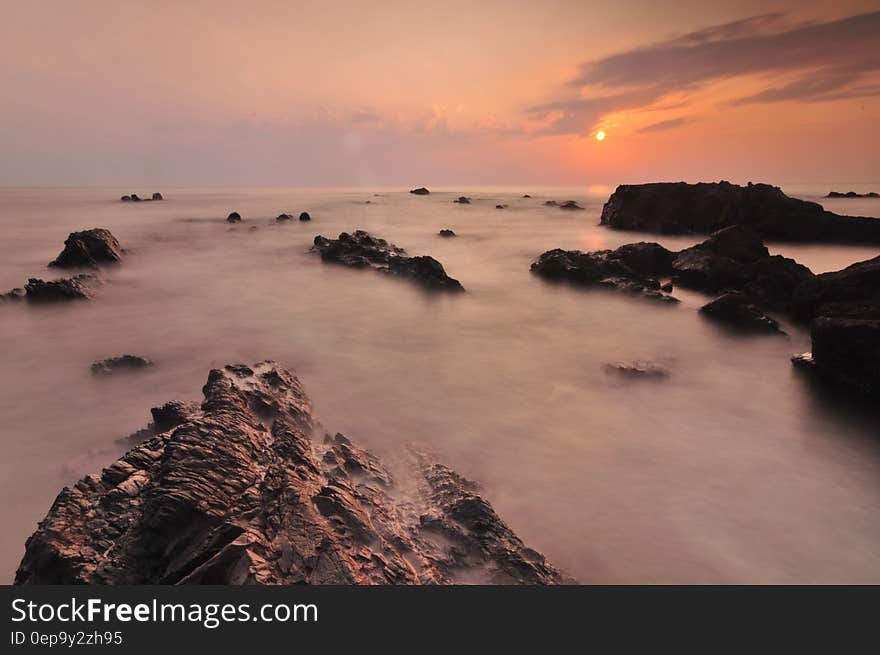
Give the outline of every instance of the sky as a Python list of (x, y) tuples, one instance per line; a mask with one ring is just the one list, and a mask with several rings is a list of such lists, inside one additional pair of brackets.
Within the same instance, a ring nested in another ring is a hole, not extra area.
[(590, 185), (665, 180), (750, 180), (774, 183), (873, 183), (880, 178), (880, 0), (792, 1), (788, 0), (668, 1), (655, 0), (426, 2), (159, 0), (0, 0), (0, 186), (307, 186)]

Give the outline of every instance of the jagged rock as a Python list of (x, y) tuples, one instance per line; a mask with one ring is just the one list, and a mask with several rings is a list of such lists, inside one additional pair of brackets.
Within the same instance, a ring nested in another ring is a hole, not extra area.
[(826, 196), (826, 198), (876, 198), (880, 197), (880, 194), (873, 192), (869, 192), (864, 194), (860, 194), (854, 191), (844, 192), (830, 191)]
[(150, 409), (153, 418), (152, 429), (157, 433), (168, 431), (187, 421), (195, 419), (200, 413), (200, 404), (196, 402), (176, 401), (170, 401), (161, 406)]
[(628, 362), (608, 363), (602, 365), (603, 371), (608, 374), (618, 375), (626, 378), (663, 379), (669, 377), (669, 371), (664, 367), (656, 363), (643, 361)]
[(411, 194), (420, 195), (428, 195), (431, 193), (430, 192), (427, 188), (423, 187), (419, 187), (421, 188), (412, 189), (410, 192)]
[(280, 213), (276, 218), (276, 222), (278, 222), (291, 221), (293, 217), (289, 214), (285, 213)]
[(109, 230), (101, 228), (94, 228), (87, 230), (71, 233), (65, 241), (65, 247), (55, 260), (49, 263), (50, 267), (68, 268), (85, 267), (97, 267), (102, 264), (116, 264), (122, 260), (123, 252), (118, 241)]
[(152, 195), (152, 200), (155, 201), (160, 201), (164, 199), (161, 193), (155, 191)]
[(621, 290), (638, 293), (647, 297), (676, 303), (675, 298), (661, 291), (661, 284), (654, 276), (661, 267), (659, 263), (666, 262), (666, 269), (673, 253), (654, 243), (627, 244), (617, 250), (604, 250), (587, 253), (557, 249), (545, 252), (531, 264), (531, 271), (549, 280), (564, 280), (578, 284), (607, 286)]
[(463, 196), (461, 196), (453, 201), (454, 203), (465, 204), (470, 204), (471, 200), (470, 198)]
[(51, 302), (73, 300), (85, 300), (91, 297), (91, 287), (99, 281), (95, 276), (88, 274), (80, 274), (72, 277), (46, 281), (36, 278), (30, 278), (24, 288), (27, 300), (31, 302)]
[(579, 205), (576, 201), (572, 200), (568, 200), (558, 205), (560, 209), (569, 210), (583, 210), (584, 208)]
[(456, 280), (448, 276), (440, 263), (430, 256), (408, 257), (403, 249), (380, 238), (375, 237), (364, 231), (359, 230), (351, 234), (343, 232), (335, 241), (319, 235), (315, 237), (313, 250), (320, 252), (323, 261), (339, 263), (348, 266), (364, 268), (370, 267), (383, 272), (412, 279), (429, 289), (452, 291), (463, 291), (461, 284)]
[(299, 216), (299, 221), (305, 222), (310, 221), (311, 221), (311, 217), (309, 213), (307, 212), (302, 212)]
[(120, 356), (112, 357), (94, 362), (91, 366), (92, 373), (98, 375), (108, 375), (116, 372), (138, 370), (152, 366), (153, 362), (146, 358), (139, 356), (126, 354)]
[(701, 314), (735, 329), (751, 332), (760, 332), (784, 334), (777, 321), (767, 315), (757, 306), (752, 303), (748, 295), (738, 292), (730, 292), (722, 295), (703, 306), (700, 310)]
[(829, 316), (870, 319), (880, 319), (880, 256), (853, 264), (839, 271), (820, 274), (805, 281), (795, 289), (792, 300), (793, 310), (796, 318), (806, 321), (819, 316)]
[(438, 234), (439, 236), (448, 238), (451, 237), (455, 237), (456, 235), (454, 231), (450, 229), (441, 229)]
[(709, 233), (734, 225), (747, 225), (762, 238), (789, 241), (880, 243), (880, 221), (873, 218), (840, 216), (827, 211), (818, 204), (788, 197), (779, 188), (764, 184), (734, 185), (727, 182), (690, 184), (682, 182), (618, 186), (603, 208), (601, 223), (617, 229), (669, 233)]
[(308, 398), (294, 375), (268, 361), (251, 367), (240, 365), (210, 371), (200, 412), (141, 443), (97, 475), (90, 475), (62, 491), (27, 543), (15, 580), (16, 584), (447, 584), (462, 579), (498, 583), (550, 584), (571, 582), (519, 539), (478, 493), (475, 485), (421, 453), (410, 457), (412, 484), (399, 484), (376, 457), (339, 434), (316, 444), (310, 437), (314, 423)]
[(846, 392), (868, 397), (877, 397), (880, 393), (880, 320), (840, 318), (821, 316), (811, 323), (812, 352), (792, 359), (798, 365), (812, 368), (821, 379)]
[(242, 218), (238, 212), (233, 212), (228, 215), (228, 216), (226, 220), (230, 223), (236, 223), (241, 222)]

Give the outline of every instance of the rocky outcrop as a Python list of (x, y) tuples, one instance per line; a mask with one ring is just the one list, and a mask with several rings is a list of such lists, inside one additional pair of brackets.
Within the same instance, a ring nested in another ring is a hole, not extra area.
[(677, 300), (661, 290), (661, 282), (654, 276), (669, 270), (672, 253), (656, 243), (626, 244), (617, 250), (605, 250), (586, 253), (579, 251), (551, 250), (544, 253), (531, 264), (531, 271), (549, 280), (562, 280), (585, 286), (604, 286), (635, 293), (651, 298), (672, 302)]
[(454, 237), (456, 236), (456, 234), (453, 230), (449, 229), (441, 229), (438, 233), (439, 236), (447, 238)]
[(49, 263), (50, 267), (68, 268), (97, 267), (104, 264), (115, 264), (121, 262), (124, 253), (119, 243), (109, 230), (101, 228), (95, 228), (87, 230), (71, 233), (65, 241), (65, 247), (55, 260)]
[(227, 217), (227, 222), (232, 223), (236, 223), (241, 222), (242, 218), (239, 213), (234, 211), (230, 213)]
[(30, 278), (24, 288), (26, 301), (39, 303), (89, 299), (92, 295), (91, 288), (98, 283), (98, 279), (93, 275), (87, 274), (81, 274), (66, 278), (46, 281), (38, 278)]
[(872, 259), (856, 263), (839, 271), (820, 274), (809, 279), (795, 289), (792, 299), (793, 311), (796, 318), (807, 321), (819, 316), (831, 316), (845, 318), (880, 319), (880, 256)]
[(865, 243), (880, 243), (880, 219), (840, 216), (827, 211), (819, 204), (788, 197), (779, 188), (764, 184), (734, 185), (727, 182), (690, 184), (679, 182), (619, 186), (603, 207), (601, 223), (617, 229), (673, 234), (709, 234), (725, 227), (736, 225), (746, 225), (762, 238), (772, 240)]
[(352, 234), (342, 232), (336, 240), (320, 236), (315, 236), (313, 250), (320, 253), (323, 261), (361, 268), (373, 268), (381, 272), (414, 280), (424, 287), (432, 290), (453, 291), (464, 291), (459, 281), (448, 276), (441, 263), (429, 256), (412, 257), (407, 255), (404, 249), (359, 229)]
[(428, 195), (431, 193), (430, 192), (427, 188), (423, 187), (422, 187), (410, 190), (411, 195), (412, 194), (419, 195)]
[(777, 321), (764, 313), (746, 294), (738, 292), (729, 292), (722, 295), (706, 304), (700, 309), (700, 313), (708, 318), (734, 329), (746, 332), (773, 333), (784, 334)]
[(146, 358), (136, 355), (124, 354), (124, 355), (107, 358), (94, 362), (91, 366), (91, 372), (96, 375), (109, 375), (118, 372), (140, 370), (152, 366), (153, 362)]
[(423, 454), (410, 453), (403, 484), (374, 456), (339, 433), (314, 442), (311, 405), (296, 377), (269, 361), (251, 367), (239, 365), (211, 371), (203, 390), (204, 400), (196, 412), (183, 411), (167, 430), (152, 436), (96, 475), (89, 475), (61, 492), (28, 541), (14, 581), (20, 584), (446, 584), (463, 580), (493, 583), (550, 584), (570, 581), (514, 534), (479, 493), (476, 485)]
[(812, 321), (811, 328), (812, 352), (793, 357), (793, 362), (801, 367), (810, 369), (821, 379), (834, 387), (850, 394), (871, 398), (880, 397), (880, 319), (857, 319), (822, 316)]
[(830, 191), (825, 197), (828, 198), (846, 199), (857, 198), (880, 198), (880, 194), (875, 192), (871, 192), (860, 194), (853, 191), (845, 192)]

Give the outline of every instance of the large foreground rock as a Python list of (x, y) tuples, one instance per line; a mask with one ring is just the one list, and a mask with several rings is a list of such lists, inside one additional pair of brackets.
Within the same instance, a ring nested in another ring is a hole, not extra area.
[(880, 219), (840, 216), (826, 210), (819, 204), (788, 197), (779, 188), (764, 184), (734, 185), (727, 182), (689, 184), (681, 182), (618, 186), (602, 209), (601, 223), (616, 229), (672, 234), (691, 233), (708, 234), (733, 225), (746, 225), (763, 238), (772, 240), (865, 243), (880, 243)]
[(203, 391), (205, 399), (197, 413), (181, 409), (179, 424), (146, 440), (97, 475), (88, 476), (61, 492), (29, 540), (14, 582), (18, 584), (299, 584), (422, 584), (467, 581), (536, 584), (567, 582), (542, 556), (524, 545), (477, 492), (475, 485), (422, 455), (411, 455), (411, 484), (398, 484), (377, 458), (338, 433), (316, 444), (310, 436), (314, 424), (309, 401), (294, 375), (268, 361), (252, 367), (239, 365), (211, 371)]
[(71, 233), (66, 240), (64, 250), (48, 265), (52, 267), (68, 268), (89, 267), (94, 268), (104, 264), (116, 264), (122, 260), (123, 252), (118, 241), (109, 230), (101, 228), (95, 228), (87, 230)]
[(880, 256), (853, 264), (839, 271), (826, 273), (815, 276), (797, 287), (793, 294), (792, 303), (795, 316), (802, 320), (808, 320), (820, 316), (831, 316), (845, 318), (880, 319)]
[(834, 386), (846, 392), (872, 398), (880, 396), (880, 320), (837, 318), (822, 316), (813, 321), (811, 325), (812, 352), (793, 358), (794, 363), (812, 368), (819, 377)]
[(323, 261), (361, 268), (373, 268), (381, 272), (411, 279), (428, 289), (447, 291), (464, 291), (459, 281), (448, 276), (441, 263), (429, 256), (412, 257), (407, 255), (404, 249), (361, 230), (358, 230), (351, 234), (343, 232), (334, 240), (319, 235), (315, 237), (313, 249), (320, 253)]

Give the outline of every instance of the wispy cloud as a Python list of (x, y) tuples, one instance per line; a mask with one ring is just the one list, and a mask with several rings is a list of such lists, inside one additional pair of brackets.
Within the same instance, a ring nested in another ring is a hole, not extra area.
[(636, 130), (637, 133), (649, 133), (667, 131), (684, 125), (693, 122), (693, 119), (683, 117), (679, 117), (650, 124)]
[(584, 133), (604, 115), (613, 112), (646, 109), (673, 94), (691, 94), (713, 83), (745, 76), (753, 76), (767, 86), (764, 90), (732, 100), (735, 105), (784, 101), (812, 102), (880, 95), (880, 49), (877, 44), (880, 33), (880, 15), (879, 11), (827, 22), (792, 25), (781, 14), (765, 14), (708, 28), (585, 63), (560, 97), (531, 108), (528, 112), (532, 118), (546, 120), (546, 130), (553, 133)]

